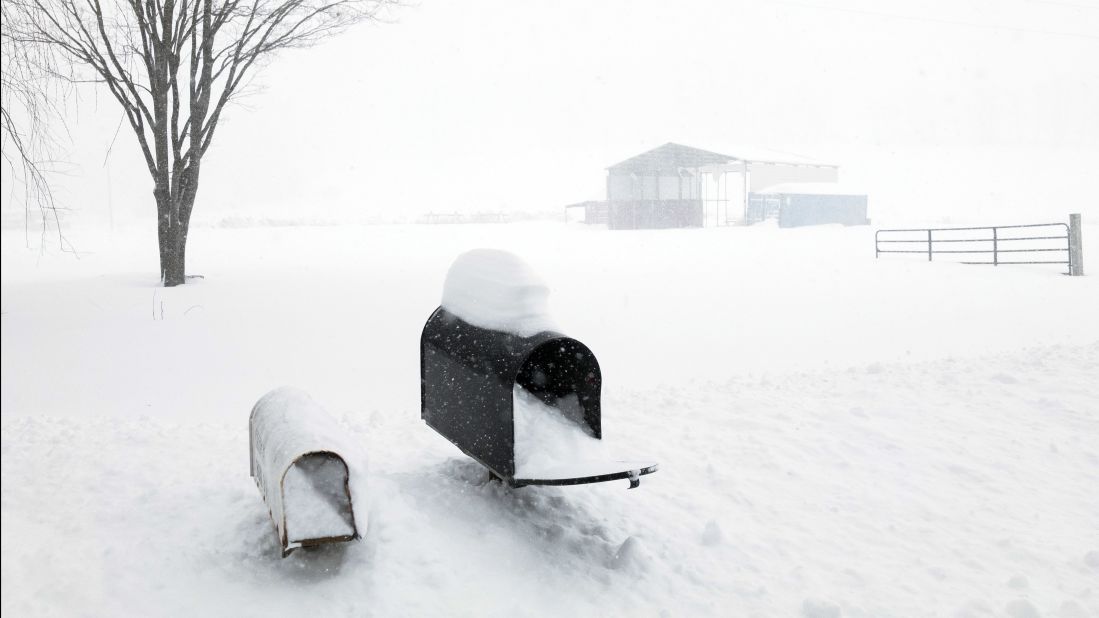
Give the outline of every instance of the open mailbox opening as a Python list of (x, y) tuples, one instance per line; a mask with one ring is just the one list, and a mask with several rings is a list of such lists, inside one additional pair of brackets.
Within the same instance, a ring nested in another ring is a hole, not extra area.
[(357, 536), (348, 488), (349, 476), (347, 465), (340, 456), (330, 452), (314, 452), (303, 455), (294, 461), (283, 475), (282, 486), (286, 538), (288, 547), (320, 545), (324, 543), (351, 540)]
[(540, 400), (546, 405), (560, 409), (563, 415), (576, 423), (586, 425), (596, 438), (601, 438), (600, 407), (601, 374), (598, 364), (590, 350), (578, 341), (566, 338), (549, 340), (536, 347), (522, 364), (515, 378), (516, 388)]

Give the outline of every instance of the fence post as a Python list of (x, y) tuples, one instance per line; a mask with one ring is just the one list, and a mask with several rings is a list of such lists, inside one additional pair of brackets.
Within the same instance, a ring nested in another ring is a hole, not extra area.
[(1073, 276), (1083, 276), (1082, 241), (1081, 216), (1079, 213), (1070, 214), (1068, 246), (1069, 248), (1069, 274)]
[(932, 230), (928, 228), (928, 256), (929, 262), (932, 261)]
[(993, 234), (993, 259), (994, 257), (993, 265), (998, 267), (998, 239), (997, 228), (993, 226), (992, 230)]

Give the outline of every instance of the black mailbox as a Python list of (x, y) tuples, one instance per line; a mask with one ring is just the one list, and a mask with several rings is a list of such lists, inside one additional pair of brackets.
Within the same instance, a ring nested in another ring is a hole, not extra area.
[(591, 436), (602, 440), (600, 399), (601, 377), (599, 365), (593, 353), (581, 342), (554, 331), (542, 331), (528, 337), (475, 326), (440, 307), (428, 319), (421, 336), (421, 416), (426, 423), (511, 486), (540, 485), (571, 485), (629, 478), (632, 487), (637, 487), (639, 476), (657, 471), (656, 463), (628, 461), (606, 461), (593, 466), (589, 462), (537, 478), (516, 478), (514, 403), (514, 390), (517, 385), (549, 405), (566, 396), (575, 395), (579, 406), (574, 422), (586, 424)]

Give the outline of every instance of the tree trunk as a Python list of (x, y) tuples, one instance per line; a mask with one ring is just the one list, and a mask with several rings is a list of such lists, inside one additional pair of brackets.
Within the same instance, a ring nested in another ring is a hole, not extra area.
[(185, 266), (185, 252), (187, 236), (182, 227), (177, 225), (173, 227), (168, 239), (168, 246), (165, 251), (165, 260), (162, 270), (163, 285), (168, 288), (186, 283)]
[(165, 287), (172, 287), (186, 283), (186, 245), (188, 237), (191, 204), (180, 204), (178, 208), (174, 208), (170, 205), (162, 205), (158, 198), (158, 233), (161, 281)]
[(169, 245), (169, 231), (170, 227), (169, 218), (169, 208), (161, 204), (158, 198), (157, 211), (158, 211), (157, 220), (157, 232), (159, 255), (160, 277), (162, 283), (164, 284), (167, 261), (167, 248)]

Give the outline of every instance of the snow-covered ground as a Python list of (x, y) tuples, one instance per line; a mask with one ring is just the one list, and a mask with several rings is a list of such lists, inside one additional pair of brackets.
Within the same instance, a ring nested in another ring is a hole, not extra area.
[[(4, 232), (2, 260), (2, 603), (4, 615), (113, 615), (806, 616), (1099, 616), (1099, 276), (1064, 278), (1055, 267), (992, 267), (874, 259), (871, 228), (744, 228), (619, 232), (553, 223), (467, 226), (374, 226), (195, 230), (189, 250), (190, 270), (207, 278), (170, 291), (156, 286), (153, 232), (70, 232), (81, 257), (25, 250), (22, 233)], [(510, 250), (529, 262), (551, 288), (550, 309), (560, 329), (589, 345), (601, 361), (604, 380), (603, 432), (616, 452), (652, 455), (662, 467), (630, 492), (625, 481), (589, 486), (509, 490), (486, 482), (485, 471), (419, 421), (418, 342), (422, 324), (439, 303), (446, 270), (458, 254), (478, 246)], [(248, 471), (248, 413), (259, 396), (282, 383), (303, 387), (332, 413), (370, 459), (355, 506), (370, 526), (360, 542), (280, 557), (274, 529)], [(1099, 229), (1088, 225), (1084, 231), (1087, 250)]]

